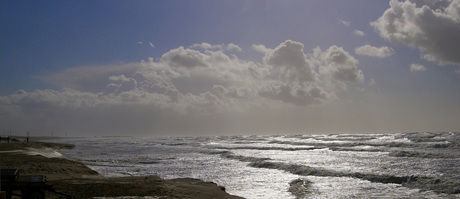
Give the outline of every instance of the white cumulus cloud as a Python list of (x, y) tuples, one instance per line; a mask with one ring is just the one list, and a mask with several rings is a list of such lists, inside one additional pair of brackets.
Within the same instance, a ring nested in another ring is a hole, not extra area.
[(413, 47), (419, 49), (423, 54), (423, 58), (437, 63), (441, 65), (449, 64), (460, 65), (460, 56), (457, 55), (460, 50), (460, 17), (460, 1), (456, 0), (420, 1), (411, 0), (400, 1), (396, 0), (390, 0), (390, 9), (387, 9), (379, 19), (370, 24), (379, 32), (380, 36), (394, 44), (399, 45), (403, 45)]
[(252, 46), (265, 56), (258, 62), (243, 60), (230, 53), (236, 51), (245, 52), (235, 44), (223, 45), (218, 48), (214, 45), (203, 43), (187, 48), (181, 46), (164, 53), (158, 61), (150, 58), (146, 61), (115, 65), (76, 67), (42, 76), (41, 79), (63, 89), (60, 90), (37, 90), (30, 92), (22, 91), (6, 96), (0, 96), (0, 123), (11, 124), (31, 124), (26, 128), (43, 129), (73, 129), (77, 131), (94, 132), (112, 131), (122, 133), (135, 129), (144, 132), (155, 130), (162, 132), (167, 130), (188, 131), (201, 126), (215, 130), (221, 128), (221, 114), (246, 112), (273, 106), (294, 107), (299, 106), (320, 105), (339, 99), (339, 93), (347, 90), (348, 84), (363, 82), (364, 76), (358, 66), (358, 61), (341, 47), (333, 46), (323, 51), (318, 47), (314, 49), (312, 54), (306, 54), (302, 43), (288, 40), (272, 48), (261, 45)]
[(236, 51), (240, 52), (242, 51), (242, 47), (241, 49), (238, 45), (231, 43), (227, 45), (226, 48), (227, 51)]
[(363, 31), (359, 30), (354, 30), (353, 34), (357, 35), (358, 36), (365, 36), (366, 35)]
[(359, 61), (352, 56), (342, 48), (334, 45), (330, 47), (324, 52), (318, 47), (314, 50), (313, 59), (315, 63), (319, 66), (319, 73), (322, 78), (323, 82), (321, 83), (327, 83), (328, 86), (340, 87), (345, 88), (347, 83), (356, 83), (364, 81), (364, 76), (362, 70), (358, 69), (358, 65)]
[(270, 51), (265, 54), (264, 61), (269, 65), (273, 66), (272, 71), (273, 75), (279, 76), (281, 80), (298, 81), (302, 82), (309, 81), (316, 81), (316, 73), (307, 59), (305, 54), (303, 50), (304, 47), (302, 43), (288, 40), (277, 47), (272, 51)]
[(229, 45), (220, 44), (214, 45), (209, 43), (203, 42), (198, 44), (194, 44), (189, 48), (197, 48), (207, 50), (213, 50), (230, 51), (236, 51), (240, 52), (243, 50), (239, 46), (233, 43), (227, 44)]
[(182, 46), (176, 49), (173, 49), (166, 53), (161, 57), (161, 61), (165, 63), (174, 67), (184, 67), (188, 68), (199, 67), (206, 67), (207, 63), (204, 61), (205, 55), (196, 50), (188, 49), (183, 48)]
[(416, 64), (414, 63), (410, 65), (410, 71), (425, 71), (426, 69), (427, 68), (420, 64)]
[(346, 26), (350, 26), (351, 24), (351, 22), (349, 21), (341, 20), (340, 18), (339, 22), (344, 25)]
[(355, 48), (355, 52), (356, 54), (369, 56), (382, 58), (390, 56), (394, 54), (394, 50), (391, 48), (386, 46), (376, 47), (369, 45), (366, 45), (362, 46)]

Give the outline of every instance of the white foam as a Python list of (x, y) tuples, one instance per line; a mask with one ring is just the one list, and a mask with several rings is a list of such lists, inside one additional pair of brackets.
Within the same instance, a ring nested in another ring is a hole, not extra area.
[(62, 154), (49, 148), (37, 149), (33, 148), (29, 148), (23, 152), (28, 155), (40, 155), (45, 157), (50, 158), (62, 157)]
[(49, 158), (63, 157), (61, 156), (64, 156), (60, 153), (49, 148), (39, 149), (32, 148), (28, 148), (25, 150), (18, 150), (4, 151), (0, 151), (0, 153), (9, 153), (18, 154), (35, 155), (39, 155)]
[[(313, 182), (307, 187), (307, 197), (314, 198), (459, 198), (460, 194), (452, 194), (436, 193), (437, 186), (455, 187), (459, 174), (459, 158), (426, 158), (425, 153), (436, 155), (449, 154), (459, 154), (458, 147), (460, 134), (441, 133), (437, 134), (377, 134), (321, 135), (247, 137), (249, 136), (196, 138), (192, 137), (182, 138), (139, 138), (133, 145), (133, 138), (96, 139), (92, 138), (68, 141), (78, 147), (72, 150), (62, 150), (63, 155), (83, 162), (103, 175), (109, 177), (134, 175), (138, 176), (157, 175), (166, 179), (190, 177), (212, 182), (224, 187), (228, 193), (252, 199), (281, 198), (296, 198), (289, 190), (291, 181), (301, 178)], [(417, 176), (421, 183), (406, 187), (405, 177)], [(395, 157), (389, 155), (393, 151), (417, 152), (414, 155)], [(384, 183), (386, 178), (401, 179), (404, 183)], [(430, 182), (436, 178), (442, 179), (441, 183), (428, 187), (426, 181)], [(114, 199), (147, 198), (125, 196)], [(309, 147), (316, 147), (321, 149), (311, 150), (298, 150)], [(144, 164), (151, 161), (159, 163), (151, 164)], [(433, 144), (444, 144), (437, 147)], [(418, 153), (424, 156), (419, 158)]]

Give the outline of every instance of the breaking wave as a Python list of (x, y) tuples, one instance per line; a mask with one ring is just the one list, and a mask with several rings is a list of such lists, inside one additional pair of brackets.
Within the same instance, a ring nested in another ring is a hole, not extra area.
[(28, 155), (40, 155), (49, 158), (62, 157), (62, 154), (50, 148), (34, 149), (36, 148), (28, 148), (24, 153)]
[(211, 137), (180, 137), (125, 139), (84, 140), (83, 146), (69, 152), (74, 153), (73, 158), (93, 167), (103, 174), (110, 176), (143, 175), (160, 175), (166, 178), (191, 177), (219, 183), (227, 188), (230, 193), (250, 198), (303, 198), (310, 197), (329, 198), (382, 198), (439, 198), (460, 197), (460, 171), (458, 166), (460, 162), (460, 133), (445, 132), (437, 133), (426, 132), (422, 133), (314, 135), (219, 136)]
[(298, 179), (291, 181), (289, 184), (290, 186), (288, 190), (290, 192), (297, 198), (307, 198), (308, 195), (313, 191), (311, 187), (312, 183), (311, 181), (304, 179)]
[(347, 177), (356, 178), (372, 182), (381, 183), (391, 183), (400, 184), (407, 187), (412, 188), (416, 188), (424, 190), (431, 190), (439, 193), (456, 194), (460, 193), (460, 179), (449, 179), (424, 177), (410, 176), (401, 176), (381, 175), (358, 173), (347, 173), (328, 170), (320, 168), (316, 168), (303, 165), (288, 164), (276, 162), (260, 161), (249, 163), (249, 166), (259, 168), (265, 168), (282, 170), (294, 174), (305, 176), (335, 177)]
[(232, 147), (216, 146), (218, 147), (213, 147), (214, 149), (233, 150), (237, 149), (256, 150), (270, 150), (289, 151), (294, 151), (309, 150), (322, 149), (326, 147), (315, 147), (311, 146), (307, 147), (283, 147), (265, 146), (246, 146)]
[[(256, 168), (260, 168), (275, 169), (283, 171), (302, 176), (334, 177), (347, 177), (370, 181), (376, 183), (389, 183), (400, 184), (406, 187), (412, 188), (416, 188), (424, 190), (431, 190), (439, 193), (456, 194), (460, 193), (460, 179), (439, 178), (425, 177), (420, 177), (412, 175), (408, 176), (383, 175), (353, 172), (349, 173), (331, 170), (303, 165), (291, 164), (280, 162), (274, 162), (267, 158), (247, 157), (239, 155), (235, 155), (228, 151), (225, 151), (220, 153), (222, 157), (237, 160), (244, 162), (249, 162), (248, 166)], [(299, 191), (300, 188), (305, 191), (306, 187), (303, 188), (299, 187), (300, 182), (296, 181), (293, 189)]]
[(256, 162), (261, 161), (270, 160), (270, 158), (261, 158), (244, 156), (240, 155), (236, 155), (229, 151), (204, 151), (201, 153), (211, 154), (215, 154), (219, 155), (224, 158), (229, 159), (238, 160), (242, 162)]
[(436, 133), (426, 132), (424, 133), (408, 133), (389, 135), (365, 135), (367, 134), (359, 135), (331, 135), (323, 137), (313, 136), (296, 137), (294, 140), (292, 136), (285, 136), (286, 139), (275, 139), (267, 142), (271, 144), (282, 144), (298, 146), (303, 146), (305, 145), (319, 147), (317, 146), (326, 147), (352, 147), (366, 145), (376, 147), (406, 147), (415, 148), (419, 147), (428, 148), (460, 148), (460, 132), (446, 132)]
[(389, 153), (389, 156), (396, 157), (408, 157), (427, 158), (444, 158), (448, 159), (453, 158), (460, 158), (460, 154), (450, 153), (434, 153), (426, 152), (408, 151), (393, 151)]

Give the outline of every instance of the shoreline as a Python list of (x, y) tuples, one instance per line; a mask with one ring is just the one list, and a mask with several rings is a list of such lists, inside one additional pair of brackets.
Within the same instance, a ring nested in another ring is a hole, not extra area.
[[(37, 154), (24, 154), (29, 148), (36, 149), (45, 149), (49, 148), (54, 149), (72, 149), (74, 146), (70, 144), (65, 144), (41, 142), (12, 142), (8, 143), (4, 142), (0, 142), (0, 153), (2, 157), (2, 161), (0, 161), (0, 168), (5, 169), (17, 168), (21, 170), (20, 174), (25, 175), (45, 175), (47, 178), (47, 184), (52, 184), (55, 189), (70, 195), (74, 198), (81, 198), (108, 197), (113, 198), (125, 196), (148, 197), (169, 199), (170, 198), (186, 198), (209, 199), (213, 198), (236, 199), (240, 199), (243, 197), (234, 196), (227, 193), (224, 188), (212, 182), (205, 182), (199, 179), (185, 178), (165, 180), (157, 176), (145, 176), (123, 177), (108, 178), (101, 175), (80, 162), (70, 160), (59, 157), (47, 157)], [(47, 193), (46, 198), (59, 198), (54, 193)]]

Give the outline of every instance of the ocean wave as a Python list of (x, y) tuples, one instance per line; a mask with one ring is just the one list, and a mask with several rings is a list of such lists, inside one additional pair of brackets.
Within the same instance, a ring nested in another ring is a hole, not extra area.
[(443, 141), (447, 141), (448, 137), (455, 134), (444, 132), (413, 132), (409, 133), (405, 133), (398, 136), (399, 137), (404, 137), (414, 142), (424, 142)]
[[(273, 161), (269, 158), (261, 158), (236, 155), (229, 151), (221, 151), (217, 153), (224, 158), (238, 160), (244, 162), (249, 162), (248, 166), (256, 168), (261, 168), (274, 169), (283, 171), (302, 176), (334, 177), (347, 177), (370, 181), (376, 183), (388, 183), (399, 184), (411, 188), (416, 188), (424, 190), (431, 190), (439, 193), (456, 194), (460, 193), (460, 179), (446, 178), (437, 178), (411, 175), (407, 176), (384, 175), (376, 174), (353, 172), (347, 172), (337, 171), (316, 167), (311, 167), (306, 165), (290, 164), (282, 162), (277, 162)], [(297, 189), (300, 182), (296, 182)]]
[(24, 150), (18, 150), (4, 151), (0, 151), (0, 153), (6, 153), (19, 154), (34, 155), (38, 155), (43, 156), (47, 158), (53, 158), (60, 157), (64, 156), (60, 153), (50, 148), (42, 148), (38, 149), (34, 148), (27, 148)]
[(24, 151), (25, 154), (30, 155), (40, 155), (45, 157), (50, 158), (62, 157), (63, 155), (60, 153), (50, 148), (43, 148), (39, 149), (33, 148), (26, 148), (28, 149)]
[(214, 147), (209, 147), (214, 149), (231, 150), (270, 150), (289, 151), (311, 150), (319, 149), (323, 149), (325, 147), (315, 147), (311, 146), (305, 147), (284, 147), (266, 146), (238, 146), (234, 147), (216, 146), (212, 146)]
[[(284, 180), (277, 187), (285, 194), (292, 194), (298, 198), (321, 196), (333, 196), (337, 198), (342, 195), (328, 195), (328, 190), (335, 189), (339, 191), (356, 188), (351, 196), (359, 198), (378, 196), (389, 198), (403, 198), (412, 195), (397, 195), (405, 191), (416, 193), (413, 197), (424, 197), (428, 198), (448, 196), (458, 197), (460, 190), (460, 181), (458, 171), (460, 133), (444, 132), (446, 133), (418, 133), (372, 134), (306, 135), (258, 136), (227, 136), (180, 138), (151, 139), (137, 145), (133, 149), (131, 142), (121, 143), (127, 150), (112, 151), (112, 143), (103, 148), (92, 140), (88, 141), (90, 148), (78, 147), (75, 153), (85, 163), (96, 168), (101, 174), (123, 176), (131, 174), (140, 175), (151, 174), (178, 177), (199, 177), (227, 183), (235, 190), (247, 189), (248, 196), (254, 196), (253, 189), (263, 193), (258, 185), (273, 184), (272, 178), (259, 173), (271, 173)], [(175, 157), (173, 161), (167, 161), (166, 157)], [(87, 156), (88, 151), (94, 153)], [(249, 181), (255, 181), (250, 185)], [(370, 191), (365, 188), (374, 189)]]
[(460, 180), (458, 179), (437, 178), (417, 177), (412, 180), (403, 183), (403, 186), (411, 188), (416, 188), (424, 190), (432, 190), (439, 193), (458, 194), (460, 194)]
[(308, 175), (317, 176), (332, 176), (341, 177), (338, 172), (336, 172), (320, 168), (318, 168), (302, 165), (290, 164), (286, 164), (281, 162), (259, 161), (255, 161), (250, 163), (247, 165), (252, 167), (259, 168), (264, 168), (282, 170), (293, 174), (305, 176), (310, 176)]
[(158, 164), (161, 162), (159, 161), (154, 160), (150, 161), (140, 161), (136, 163), (141, 164), (147, 164), (145, 165), (154, 164)]
[(105, 162), (91, 162), (81, 161), (86, 165), (91, 167), (94, 166), (98, 167), (113, 168), (129, 168), (133, 166), (131, 165), (114, 164), (113, 164)]
[(382, 148), (370, 146), (363, 145), (365, 146), (347, 147), (330, 147), (329, 150), (336, 151), (344, 151), (361, 152), (386, 152), (386, 149), (384, 148)]
[(308, 194), (309, 196), (312, 191), (313, 193), (312, 186), (312, 182), (308, 180), (299, 178), (299, 179), (294, 180), (289, 183), (290, 186), (288, 190), (290, 192), (298, 199), (304, 198), (308, 198)]
[[(157, 164), (161, 163), (165, 161), (173, 160), (178, 159), (174, 157), (170, 157), (168, 158), (139, 158), (136, 163), (141, 164)], [(132, 162), (134, 161), (129, 161)]]
[(186, 146), (190, 144), (188, 143), (160, 143), (161, 145), (168, 146)]
[(339, 142), (323, 143), (307, 142), (287, 141), (282, 141), (274, 140), (269, 142), (271, 144), (281, 144), (297, 146), (311, 146), (320, 148), (324, 148), (345, 147), (355, 147), (362, 146), (383, 147), (414, 147), (418, 145), (413, 144), (404, 143), (398, 142), (378, 143), (360, 142)]
[[(373, 135), (369, 135), (363, 134), (359, 135), (353, 134), (340, 134), (336, 135), (330, 135), (326, 137), (314, 137), (312, 138), (317, 140), (324, 141), (367, 141), (375, 139), (379, 138), (378, 137)], [(304, 138), (300, 138), (302, 139), (306, 139), (305, 136)]]
[(394, 157), (408, 157), (427, 158), (444, 158), (448, 159), (453, 158), (460, 158), (460, 154), (456, 153), (435, 153), (425, 152), (407, 151), (393, 151), (389, 153), (389, 156)]
[(412, 188), (416, 188), (424, 190), (431, 190), (439, 193), (456, 194), (460, 193), (460, 179), (437, 178), (410, 176), (404, 176), (382, 175), (371, 174), (361, 173), (350, 173), (335, 171), (327, 170), (327, 169), (311, 167), (304, 165), (289, 164), (278, 162), (261, 161), (257, 161), (249, 164), (248, 166), (259, 168), (265, 168), (282, 170), (294, 174), (304, 176), (336, 177), (348, 177), (360, 179), (365, 180), (376, 183), (389, 183), (400, 184), (407, 187)]
[(270, 158), (261, 158), (245, 156), (240, 155), (236, 155), (229, 151), (225, 151), (219, 154), (224, 158), (238, 160), (244, 162), (256, 162), (261, 161), (270, 160)]
[(416, 132), (414, 133), (406, 133), (399, 136), (401, 137), (405, 137), (415, 143), (417, 143), (421, 145), (426, 145), (430, 146), (434, 148), (460, 148), (460, 132)]
[(305, 142), (291, 141), (286, 141), (274, 140), (269, 142), (269, 144), (280, 144), (296, 146), (306, 146), (320, 148), (346, 148), (366, 146), (375, 147), (398, 148), (460, 148), (459, 142), (452, 142), (448, 141), (444, 142), (428, 142), (418, 143), (396, 142), (345, 142), (339, 143), (335, 142), (327, 143)]

